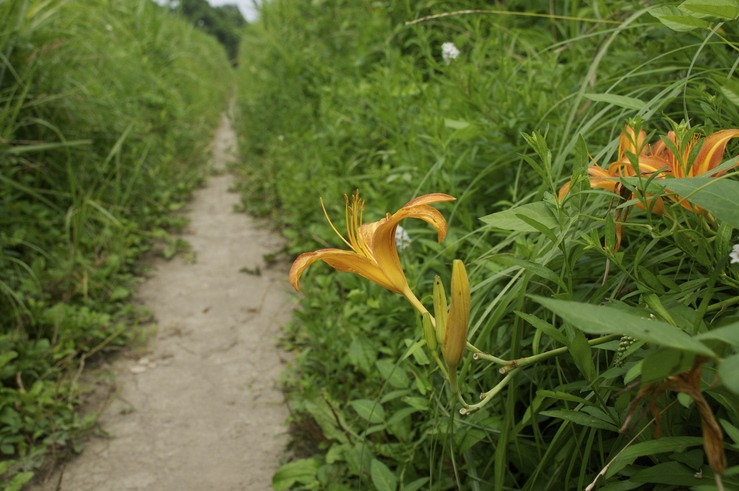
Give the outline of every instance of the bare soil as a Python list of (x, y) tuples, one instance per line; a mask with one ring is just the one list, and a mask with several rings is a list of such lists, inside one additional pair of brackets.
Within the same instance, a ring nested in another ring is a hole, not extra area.
[[(221, 171), (197, 192), (187, 212), (190, 223), (182, 237), (192, 245), (192, 256), (156, 261), (152, 275), (141, 286), (138, 299), (152, 310), (158, 322), (157, 332), (145, 346), (117, 358), (99, 374), (113, 376), (116, 392), (99, 420), (100, 435), (88, 440), (82, 453), (32, 489), (36, 491), (199, 491), (203, 490), (240, 491), (272, 489), (271, 480), (285, 450), (287, 439), (287, 410), (278, 382), (284, 355), (275, 346), (281, 325), (289, 319), (293, 301), (288, 289), (286, 266), (266, 264), (264, 256), (280, 252), (280, 239), (246, 215), (233, 211), (239, 203), (238, 195), (229, 191), (233, 184), (231, 175)], [(213, 144), (213, 167), (222, 171), (228, 161), (235, 158), (235, 136), (225, 115)]]

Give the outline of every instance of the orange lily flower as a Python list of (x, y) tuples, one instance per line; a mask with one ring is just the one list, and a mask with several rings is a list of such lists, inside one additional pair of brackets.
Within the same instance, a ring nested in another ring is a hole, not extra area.
[[(674, 155), (663, 139), (652, 146), (652, 154), (670, 166), (672, 176), (677, 178), (696, 177), (713, 170), (721, 163), (726, 146), (731, 139), (739, 137), (739, 129), (724, 129), (705, 137), (698, 153), (691, 162), (690, 157), (691, 151), (700, 140), (696, 137), (690, 140), (681, 151), (679, 157)], [(675, 132), (669, 131), (666, 138), (674, 147), (678, 148)], [(726, 170), (711, 175), (715, 177), (725, 174)]]
[[(596, 165), (592, 165), (587, 168), (590, 184), (592, 188), (604, 189), (620, 195), (623, 186), (617, 178), (641, 175), (648, 176), (656, 172), (661, 172), (667, 170), (667, 164), (661, 159), (654, 157), (650, 151), (650, 147), (646, 142), (646, 132), (642, 130), (637, 135), (631, 126), (626, 125), (620, 135), (617, 159), (606, 168)], [(558, 194), (559, 199), (563, 199), (569, 192), (571, 183), (567, 182), (560, 190)]]
[(394, 214), (388, 214), (379, 221), (363, 224), (364, 200), (360, 200), (358, 191), (352, 195), (351, 200), (345, 194), (346, 204), (345, 216), (347, 232), (346, 239), (334, 226), (321, 202), (325, 214), (330, 226), (351, 250), (345, 250), (332, 248), (303, 253), (294, 261), (289, 274), (291, 286), (300, 291), (299, 279), (303, 272), (316, 261), (321, 260), (337, 270), (358, 274), (393, 292), (403, 295), (422, 313), (427, 311), (410, 289), (401, 265), (396, 245), (396, 229), (400, 221), (406, 218), (418, 218), (428, 223), (436, 229), (439, 243), (443, 240), (446, 234), (447, 226), (443, 215), (429, 204), (441, 202), (454, 201), (454, 197), (442, 193), (427, 194), (410, 201)]
[[(646, 142), (646, 134), (642, 129), (637, 136), (632, 126), (626, 125), (619, 139), (618, 159), (605, 168), (595, 165), (589, 166), (587, 170), (591, 187), (608, 190), (622, 196), (623, 200), (635, 198), (632, 193), (624, 195), (624, 188), (619, 178), (639, 175), (647, 177), (653, 176), (661, 180), (669, 176), (681, 178), (700, 176), (714, 169), (721, 163), (726, 146), (731, 139), (739, 137), (739, 129), (730, 129), (722, 130), (705, 137), (695, 158), (691, 159), (691, 152), (700, 141), (697, 137), (692, 139), (680, 149), (674, 130), (668, 133), (666, 139), (671, 145), (661, 140), (650, 147)], [(665, 207), (661, 197), (648, 200), (650, 212), (658, 214), (665, 214)], [(559, 199), (563, 199), (569, 192), (571, 183), (567, 182), (560, 190), (558, 194)], [(616, 228), (617, 240), (615, 250), (618, 251), (624, 225), (618, 224)], [(680, 205), (699, 214), (701, 209), (683, 200)], [(628, 212), (621, 208), (617, 211), (616, 222), (624, 221)], [(644, 203), (638, 202), (636, 206), (645, 210)], [(712, 175), (716, 177), (725, 174), (725, 170)], [(676, 148), (679, 155), (675, 155), (671, 148)], [(680, 198), (670, 196), (671, 200), (678, 201)]]

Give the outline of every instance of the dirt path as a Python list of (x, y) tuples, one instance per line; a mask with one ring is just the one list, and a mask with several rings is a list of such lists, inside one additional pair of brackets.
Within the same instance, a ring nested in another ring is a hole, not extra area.
[[(229, 174), (211, 177), (206, 187), (197, 192), (188, 212), (191, 222), (183, 238), (191, 244), (197, 260), (191, 265), (180, 257), (170, 262), (158, 261), (152, 276), (140, 287), (139, 298), (152, 309), (158, 321), (158, 332), (145, 348), (113, 362), (118, 393), (99, 423), (109, 437), (93, 438), (79, 456), (37, 490), (86, 491), (246, 491), (271, 489), (271, 480), (287, 440), (285, 422), (287, 411), (277, 384), (282, 363), (275, 345), (280, 325), (288, 319), (292, 303), (287, 292), (286, 267), (268, 268), (262, 255), (279, 251), (280, 240), (232, 208), (240, 201), (237, 195), (228, 191), (233, 179)], [(236, 140), (228, 120), (225, 116), (214, 142), (214, 166), (221, 170), (232, 155)]]

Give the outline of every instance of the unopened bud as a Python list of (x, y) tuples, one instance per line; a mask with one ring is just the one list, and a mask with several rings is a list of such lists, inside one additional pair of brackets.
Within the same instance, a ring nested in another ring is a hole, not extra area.
[(445, 289), (441, 278), (437, 275), (434, 281), (433, 292), (434, 316), (436, 323), (435, 329), (437, 342), (441, 345), (444, 341), (446, 329), (447, 307), (447, 301)]
[(446, 331), (442, 348), (443, 357), (450, 371), (456, 370), (466, 348), (468, 326), (470, 314), (470, 286), (466, 270), (463, 262), (459, 260), (454, 260), (453, 264), (451, 288), (451, 303), (446, 325)]
[(431, 352), (434, 353), (438, 345), (435, 329), (432, 319), (431, 314), (427, 312), (424, 312), (422, 318), (425, 339), (428, 347)]

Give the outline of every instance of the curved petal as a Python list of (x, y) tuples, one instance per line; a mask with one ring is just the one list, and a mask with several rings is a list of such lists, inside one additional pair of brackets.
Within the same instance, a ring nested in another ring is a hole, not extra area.
[(665, 141), (666, 140), (670, 142), (673, 148), (677, 148), (676, 137), (675, 131), (670, 130), (666, 136), (662, 138), (656, 143), (652, 145), (651, 154), (654, 157), (663, 159), (670, 162), (674, 162), (676, 160), (672, 151)]
[(644, 155), (649, 147), (646, 144), (647, 136), (645, 130), (640, 130), (639, 134), (635, 135), (634, 129), (630, 126), (626, 124), (619, 138), (618, 160), (630, 159), (629, 155), (637, 156)]
[(394, 292), (398, 292), (389, 281), (387, 277), (379, 267), (370, 259), (350, 251), (330, 248), (301, 254), (293, 263), (289, 273), (290, 283), (297, 291), (300, 291), (299, 279), (303, 272), (312, 264), (317, 261), (321, 260), (325, 262), (335, 269), (344, 272), (349, 272), (358, 274)]
[(568, 194), (571, 186), (571, 181), (570, 181), (566, 183), (560, 188), (560, 189), (558, 193), (558, 199), (561, 200)]
[[(716, 132), (705, 138), (696, 158), (690, 171), (691, 176), (699, 175), (709, 171), (716, 167), (721, 162), (726, 145), (731, 139), (739, 137), (739, 129), (727, 129)], [(726, 171), (715, 174), (718, 176)]]
[(616, 179), (610, 178), (590, 178), (590, 187), (593, 189), (601, 189), (609, 191), (618, 194), (617, 189), (620, 183)]
[(433, 193), (424, 195), (418, 197), (405, 204), (402, 208), (412, 207), (418, 205), (427, 205), (432, 203), (454, 201), (457, 199), (453, 197), (442, 193)]
[(373, 259), (358, 255), (348, 251), (338, 251), (338, 253), (327, 255), (321, 259), (332, 267), (339, 271), (357, 274), (387, 289), (396, 293), (403, 293), (404, 287), (407, 283), (402, 270), (399, 270), (403, 278), (402, 285), (398, 285), (389, 272), (380, 264), (376, 263)]
[(395, 236), (398, 221), (393, 221), (391, 215), (379, 221), (366, 224), (361, 227), (360, 233), (366, 237), (375, 260), (380, 268), (385, 274), (388, 280), (393, 286), (393, 291), (402, 292), (406, 290), (408, 286), (406, 278), (398, 255)]

